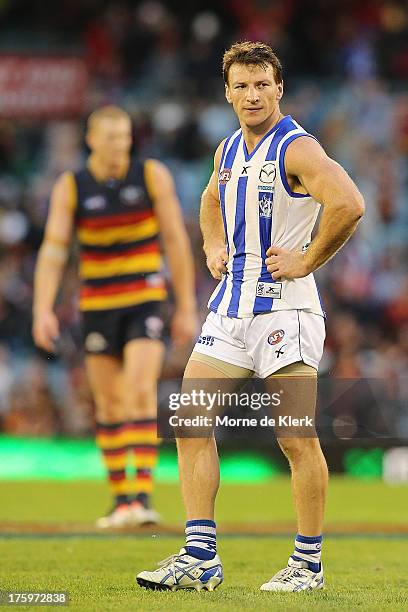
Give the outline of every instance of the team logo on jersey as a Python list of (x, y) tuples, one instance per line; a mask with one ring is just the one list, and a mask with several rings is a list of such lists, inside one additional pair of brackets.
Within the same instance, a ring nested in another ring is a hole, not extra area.
[(164, 326), (163, 322), (159, 317), (155, 316), (148, 316), (145, 321), (145, 329), (147, 337), (151, 339), (160, 339), (162, 331)]
[(106, 207), (107, 203), (107, 201), (104, 196), (100, 195), (94, 195), (96, 196), (92, 196), (85, 199), (83, 205), (85, 209), (90, 210), (100, 210)]
[(108, 344), (107, 340), (105, 339), (103, 335), (98, 332), (92, 332), (87, 335), (85, 342), (85, 347), (87, 351), (94, 353), (98, 353), (103, 351), (107, 348)]
[(122, 203), (128, 206), (136, 206), (141, 203), (144, 194), (142, 187), (133, 185), (129, 185), (122, 188), (119, 193), (119, 197)]
[(266, 162), (262, 167), (260, 171), (259, 178), (260, 182), (268, 184), (271, 184), (275, 182), (276, 174), (276, 167), (275, 162)]
[(223, 185), (227, 183), (230, 180), (232, 172), (231, 169), (227, 168), (224, 168), (219, 174), (219, 183)]
[(275, 345), (281, 342), (284, 338), (285, 334), (284, 330), (280, 329), (276, 330), (274, 330), (268, 337), (268, 343), (271, 345)]
[(272, 214), (273, 202), (273, 194), (269, 192), (259, 192), (258, 194), (260, 214), (260, 217), (271, 218)]

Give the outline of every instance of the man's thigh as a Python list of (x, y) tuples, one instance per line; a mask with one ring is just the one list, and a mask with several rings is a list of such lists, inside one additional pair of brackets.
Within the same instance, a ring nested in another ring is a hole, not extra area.
[(271, 407), (270, 414), (275, 422), (274, 430), (278, 440), (288, 438), (317, 438), (316, 423), (317, 371), (313, 367), (299, 361), (286, 366), (268, 377), (264, 381), (268, 394), (280, 398)]

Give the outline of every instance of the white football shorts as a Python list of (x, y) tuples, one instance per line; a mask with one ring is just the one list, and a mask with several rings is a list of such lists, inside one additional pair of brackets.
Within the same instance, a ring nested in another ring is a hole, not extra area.
[(303, 310), (280, 310), (245, 318), (232, 318), (210, 311), (203, 325), (201, 333), (195, 345), (194, 352), (204, 354), (234, 365), (251, 370), (260, 378), (265, 378), (287, 365), (301, 361), (317, 370), (322, 356), (325, 337), (325, 321), (323, 316)]

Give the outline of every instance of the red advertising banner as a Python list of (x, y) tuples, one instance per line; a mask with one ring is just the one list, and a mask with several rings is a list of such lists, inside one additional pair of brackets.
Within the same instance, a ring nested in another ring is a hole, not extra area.
[(88, 83), (88, 75), (86, 65), (80, 58), (66, 57), (34, 57), (11, 55), (0, 55), (0, 117), (16, 118), (41, 117), (66, 117), (82, 114)]

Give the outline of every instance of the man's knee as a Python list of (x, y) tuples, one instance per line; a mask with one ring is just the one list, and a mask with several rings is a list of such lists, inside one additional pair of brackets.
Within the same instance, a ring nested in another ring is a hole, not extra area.
[(291, 464), (302, 460), (306, 457), (321, 452), (320, 445), (318, 438), (301, 438), (291, 437), (285, 438), (283, 437), (278, 439), (279, 446)]
[(143, 414), (153, 412), (155, 413), (157, 390), (156, 382), (145, 381), (137, 382), (139, 381), (134, 382), (125, 386), (124, 393), (124, 403), (128, 412), (132, 413)]
[(209, 434), (208, 437), (184, 437), (180, 427), (179, 433), (175, 432), (176, 434), (176, 440), (177, 448), (179, 456), (189, 456), (192, 454), (197, 454), (203, 452), (207, 449), (214, 446), (215, 443), (213, 435)]
[(123, 420), (124, 416), (123, 409), (123, 405), (119, 396), (112, 391), (107, 391), (102, 393), (94, 393), (96, 408), (96, 417), (98, 421), (105, 423), (115, 423)]

